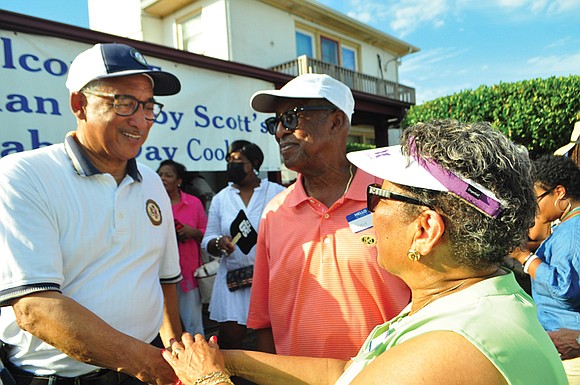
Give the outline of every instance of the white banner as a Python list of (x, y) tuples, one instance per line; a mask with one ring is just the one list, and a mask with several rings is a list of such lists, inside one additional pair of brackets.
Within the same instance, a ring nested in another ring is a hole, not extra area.
[[(280, 171), (280, 160), (278, 144), (265, 128), (263, 122), (269, 115), (254, 112), (249, 105), (249, 98), (257, 90), (274, 88), (272, 84), (261, 80), (207, 70), (146, 56), (149, 65), (175, 74), (182, 82), (182, 91), (177, 95), (155, 98), (166, 106), (151, 129), (149, 136), (138, 157), (138, 161), (156, 169), (162, 160), (171, 159), (183, 163), (189, 171), (225, 171), (225, 157), (228, 145), (234, 141), (241, 139), (256, 143), (266, 155), (261, 171)], [(0, 30), (0, 157), (13, 153), (62, 142), (67, 132), (75, 130), (76, 122), (69, 108), (69, 94), (65, 84), (68, 67), (77, 54), (90, 47), (90, 45), (62, 39)]]

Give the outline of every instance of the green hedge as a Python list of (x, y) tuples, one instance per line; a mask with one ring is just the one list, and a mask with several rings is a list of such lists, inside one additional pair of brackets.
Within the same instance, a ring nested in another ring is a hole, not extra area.
[(371, 144), (355, 143), (347, 143), (346, 148), (346, 152), (348, 153), (352, 151), (366, 150), (367, 149), (375, 148), (376, 146)]
[(552, 152), (568, 142), (575, 122), (580, 120), (580, 76), (570, 76), (568, 77), (553, 77), (545, 79), (535, 79), (511, 83), (502, 83), (491, 86), (481, 86), (474, 90), (467, 90), (446, 97), (442, 97), (411, 108), (402, 123), (403, 128), (417, 123), (435, 119), (451, 118), (466, 122), (485, 121), (490, 122), (515, 142), (528, 148), (532, 157), (548, 152)]

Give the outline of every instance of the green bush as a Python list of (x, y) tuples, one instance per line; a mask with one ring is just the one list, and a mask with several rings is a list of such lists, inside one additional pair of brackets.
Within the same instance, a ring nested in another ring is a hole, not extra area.
[(374, 148), (377, 146), (371, 144), (355, 143), (347, 143), (346, 148), (346, 152), (348, 153), (354, 151), (364, 150)]
[(403, 127), (430, 120), (451, 118), (465, 122), (486, 121), (491, 123), (515, 142), (528, 148), (532, 157), (555, 150), (568, 142), (575, 122), (580, 120), (580, 76), (571, 76), (567, 77), (553, 77), (545, 79), (535, 79), (511, 83), (502, 83), (491, 86), (481, 86), (474, 90), (466, 90), (446, 97), (442, 97), (411, 108), (402, 123)]

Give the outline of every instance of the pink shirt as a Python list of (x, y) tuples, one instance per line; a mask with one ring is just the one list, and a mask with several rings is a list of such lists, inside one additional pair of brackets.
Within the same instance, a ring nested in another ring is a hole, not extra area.
[[(207, 222), (207, 217), (202, 203), (197, 197), (190, 195), (181, 191), (181, 198), (180, 202), (172, 206), (173, 215), (175, 219), (182, 223), (199, 230), (205, 233)], [(178, 246), (181, 271), (183, 278), (181, 285), (183, 292), (187, 292), (197, 287), (197, 283), (194, 275), (195, 269), (201, 265), (199, 243), (194, 240), (188, 240), (184, 242), (178, 242)]]
[(356, 355), (368, 335), (374, 327), (387, 321), (399, 313), (410, 300), (410, 292), (404, 282), (388, 273), (377, 265), (377, 248), (368, 241), (376, 238), (372, 228), (354, 233), (345, 217), (366, 208), (366, 186), (381, 181), (358, 169), (348, 193), (328, 209), (318, 201), (307, 196), (300, 176), (296, 183), (275, 197), (266, 208), (259, 231), (252, 291), (247, 327), (259, 329), (272, 327), (277, 354), (348, 359)]

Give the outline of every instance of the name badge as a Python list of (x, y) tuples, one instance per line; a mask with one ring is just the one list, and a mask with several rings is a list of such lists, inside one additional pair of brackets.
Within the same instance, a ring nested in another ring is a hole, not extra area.
[(357, 233), (363, 231), (372, 227), (372, 213), (366, 208), (363, 209), (348, 215), (346, 218), (350, 228), (354, 233)]

